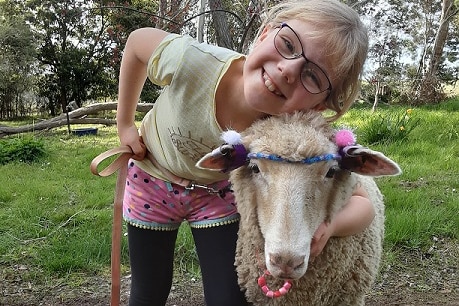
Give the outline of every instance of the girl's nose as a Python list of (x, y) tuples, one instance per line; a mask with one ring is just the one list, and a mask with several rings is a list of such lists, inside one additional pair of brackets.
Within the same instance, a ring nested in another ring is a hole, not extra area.
[(304, 61), (301, 57), (296, 59), (282, 59), (278, 64), (278, 68), (281, 73), (281, 75), (285, 78), (287, 83), (289, 84), (293, 84), (300, 78), (300, 74), (301, 70), (304, 65)]

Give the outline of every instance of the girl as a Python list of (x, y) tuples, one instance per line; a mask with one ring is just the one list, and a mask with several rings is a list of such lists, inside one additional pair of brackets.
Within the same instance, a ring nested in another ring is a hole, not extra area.
[[(128, 224), (128, 238), (132, 279), (129, 305), (165, 305), (172, 282), (174, 248), (178, 230), (182, 221), (187, 221), (191, 227), (201, 267), (205, 299), (208, 306), (234, 306), (247, 304), (238, 284), (234, 264), (234, 257), (239, 218), (233, 196), (229, 191), (228, 174), (211, 172), (196, 168), (195, 164), (204, 154), (221, 145), (220, 133), (228, 128), (242, 131), (258, 119), (299, 110), (330, 110), (335, 113), (329, 120), (338, 119), (352, 104), (358, 93), (359, 77), (367, 54), (368, 40), (366, 31), (355, 11), (336, 0), (302, 0), (281, 3), (270, 10), (250, 53), (246, 56), (220, 47), (199, 43), (190, 37), (169, 33), (153, 28), (142, 28), (131, 33), (127, 42), (122, 61), (119, 80), (119, 101), (117, 113), (117, 126), (121, 144), (130, 146), (136, 156), (130, 162), (123, 208), (123, 215)], [(366, 228), (374, 217), (373, 207), (362, 188), (357, 188), (349, 202), (329, 225), (324, 223), (317, 229), (311, 244), (311, 257), (318, 256), (330, 237), (356, 234)], [(134, 123), (135, 110), (146, 76), (154, 83), (164, 87), (153, 108), (145, 117), (139, 130)]]

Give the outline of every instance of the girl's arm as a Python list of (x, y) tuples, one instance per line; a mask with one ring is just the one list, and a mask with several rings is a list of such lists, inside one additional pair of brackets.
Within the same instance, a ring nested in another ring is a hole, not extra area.
[(348, 236), (360, 233), (369, 226), (374, 218), (375, 214), (374, 208), (368, 197), (367, 193), (363, 187), (358, 186), (349, 201), (341, 210), (330, 223), (322, 223), (316, 231), (311, 242), (311, 259), (319, 255), (326, 244), (329, 238), (333, 236), (338, 237)]
[(134, 121), (136, 108), (140, 97), (141, 92), (147, 76), (147, 67), (149, 58), (160, 43), (169, 33), (155, 28), (143, 28), (132, 32), (127, 41), (121, 63), (119, 78), (118, 100), (117, 113), (117, 124), (118, 134), (121, 144), (130, 146), (135, 155), (134, 158), (140, 160), (144, 158), (145, 154), (145, 148), (139, 137), (138, 131)]

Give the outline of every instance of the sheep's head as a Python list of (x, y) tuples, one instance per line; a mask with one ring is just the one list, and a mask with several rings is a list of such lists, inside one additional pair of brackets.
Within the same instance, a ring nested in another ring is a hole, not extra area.
[[(363, 147), (353, 145), (342, 147), (334, 141), (335, 131), (330, 128), (320, 114), (309, 112), (268, 118), (258, 121), (242, 133), (241, 143), (228, 144), (208, 154), (199, 161), (198, 167), (221, 171), (227, 171), (239, 167), (231, 173), (231, 180), (235, 188), (235, 194), (238, 205), (255, 205), (260, 229), (265, 241), (264, 248), (266, 269), (275, 277), (286, 279), (298, 279), (306, 272), (309, 260), (311, 239), (314, 233), (321, 223), (330, 219), (346, 202), (352, 194), (357, 179), (350, 172), (373, 176), (396, 175), (401, 171), (396, 164), (382, 154)], [(240, 194), (240, 190), (249, 191), (250, 194)], [(237, 159), (239, 155), (239, 159), (236, 166), (232, 161)], [(247, 199), (251, 199), (255, 203), (247, 203)], [(245, 157), (240, 159), (241, 153)]]

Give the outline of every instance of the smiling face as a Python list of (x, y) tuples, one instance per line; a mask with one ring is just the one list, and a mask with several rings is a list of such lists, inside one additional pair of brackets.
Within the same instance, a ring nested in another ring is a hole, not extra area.
[[(244, 91), (246, 103), (255, 111), (271, 115), (277, 115), (283, 113), (291, 113), (297, 110), (320, 109), (330, 93), (326, 91), (317, 94), (313, 94), (307, 91), (303, 85), (300, 75), (307, 61), (301, 56), (295, 59), (286, 59), (275, 49), (274, 39), (280, 28), (273, 26), (267, 26), (257, 41), (252, 51), (247, 57), (244, 67)], [(307, 23), (296, 20), (285, 21), (297, 34), (303, 47), (304, 56), (310, 61), (315, 63), (325, 72), (333, 88), (333, 80), (332, 71), (320, 43), (317, 39), (312, 39), (306, 35), (314, 29)]]

